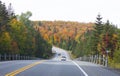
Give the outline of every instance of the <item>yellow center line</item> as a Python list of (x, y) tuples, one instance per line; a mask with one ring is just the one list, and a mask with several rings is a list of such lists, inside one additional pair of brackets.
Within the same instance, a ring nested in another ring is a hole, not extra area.
[(7, 74), (4, 76), (14, 76), (18, 74), (19, 73), (24, 71), (37, 65), (45, 61), (46, 60), (41, 60), (43, 61), (36, 62), (32, 64), (26, 66), (14, 71)]

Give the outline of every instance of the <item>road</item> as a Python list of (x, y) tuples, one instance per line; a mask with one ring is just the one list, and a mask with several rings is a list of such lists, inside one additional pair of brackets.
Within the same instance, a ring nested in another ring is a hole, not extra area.
[[(70, 58), (68, 54), (68, 53), (61, 49), (54, 47), (53, 50), (56, 50), (56, 54), (55, 54), (54, 58), (53, 58), (49, 60), (24, 60), (8, 61), (0, 62), (0, 76), (120, 76), (120, 74), (119, 74), (116, 72), (109, 70), (102, 66), (87, 62), (79, 61), (74, 61), (70, 60)], [(61, 53), (61, 55), (65, 55), (67, 58), (67, 60), (65, 61), (60, 61), (59, 53)]]

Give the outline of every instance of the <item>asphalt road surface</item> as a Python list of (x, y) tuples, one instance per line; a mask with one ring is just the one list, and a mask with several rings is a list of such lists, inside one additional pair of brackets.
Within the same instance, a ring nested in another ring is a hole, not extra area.
[[(50, 60), (24, 60), (8, 61), (0, 62), (0, 76), (120, 76), (120, 74), (114, 71), (106, 69), (105, 67), (91, 63), (87, 62), (79, 61), (74, 61), (70, 60), (70, 58), (68, 54), (68, 53), (61, 49), (54, 47), (53, 49), (56, 53), (54, 57)], [(61, 61), (61, 57), (62, 55), (66, 56), (66, 61)]]

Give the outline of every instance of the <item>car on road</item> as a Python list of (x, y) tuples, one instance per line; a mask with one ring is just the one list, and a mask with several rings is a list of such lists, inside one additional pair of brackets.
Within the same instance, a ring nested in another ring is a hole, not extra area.
[(61, 59), (61, 61), (66, 61), (66, 57), (64, 56), (62, 56)]
[(61, 56), (61, 53), (58, 53), (58, 56)]

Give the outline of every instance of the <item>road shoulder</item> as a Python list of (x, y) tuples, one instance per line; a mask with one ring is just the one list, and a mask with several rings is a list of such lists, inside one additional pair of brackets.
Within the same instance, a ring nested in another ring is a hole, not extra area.
[(80, 61), (74, 61), (89, 75), (90, 76), (120, 76), (120, 74), (105, 67), (104, 66), (95, 64), (90, 62)]

